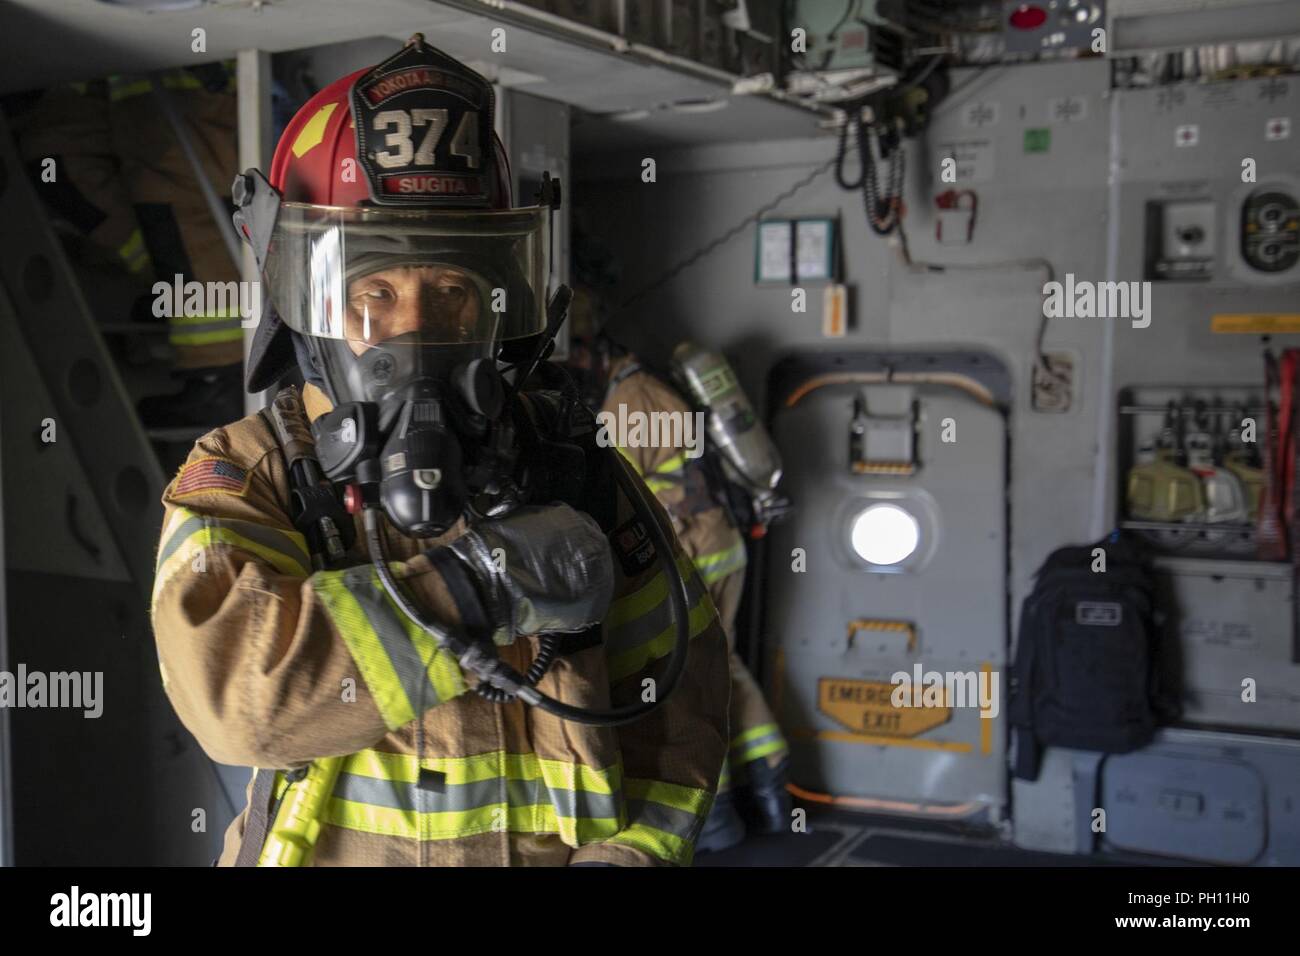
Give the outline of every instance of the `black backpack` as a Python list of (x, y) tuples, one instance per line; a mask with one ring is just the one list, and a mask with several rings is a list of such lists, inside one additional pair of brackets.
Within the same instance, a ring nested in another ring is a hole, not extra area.
[[(1037, 573), (1035, 588), (1023, 603), (1008, 713), (1015, 743), (1015, 776), (1029, 780), (1037, 779), (1041, 746), (1052, 745), (1108, 753), (1126, 753), (1149, 743), (1158, 724), (1178, 717), (1178, 698), (1170, 678), (1164, 635), (1164, 615), (1158, 608), (1154, 578), (1139, 547), (1132, 541), (1116, 535), (1092, 545), (1063, 547), (1052, 553)], [(1095, 547), (1105, 550), (1105, 572), (1093, 571)]]

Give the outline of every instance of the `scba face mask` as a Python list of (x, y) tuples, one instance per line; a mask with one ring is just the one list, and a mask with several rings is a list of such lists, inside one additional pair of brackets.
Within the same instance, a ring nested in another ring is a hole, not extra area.
[(469, 494), (486, 483), (491, 456), (481, 447), (503, 409), (503, 388), (495, 363), (499, 347), (513, 340), (533, 339), (547, 327), (543, 308), (549, 209), (467, 212), (421, 212), (369, 209), (346, 210), (282, 204), (264, 270), (282, 321), (300, 336), (335, 408), (317, 423), (318, 453), (329, 479), (347, 481), (359, 463), (378, 455), (381, 498), (390, 520), (405, 533), (419, 537), (441, 534), (460, 517)]

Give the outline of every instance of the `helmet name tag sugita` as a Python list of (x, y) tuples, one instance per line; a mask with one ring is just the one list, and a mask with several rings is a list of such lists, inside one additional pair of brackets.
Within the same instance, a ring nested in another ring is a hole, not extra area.
[(480, 176), (462, 176), (442, 174), (419, 174), (383, 178), (384, 193), (409, 194), (482, 195), (486, 191)]

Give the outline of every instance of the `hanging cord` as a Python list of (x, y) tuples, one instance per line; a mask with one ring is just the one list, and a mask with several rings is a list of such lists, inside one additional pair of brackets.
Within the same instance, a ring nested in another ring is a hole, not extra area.
[[(1055, 282), (1055, 271), (1051, 262), (1044, 257), (1033, 257), (973, 263), (938, 263), (914, 260), (911, 255), (906, 231), (900, 220), (897, 231), (900, 256), (908, 269), (914, 273), (935, 273), (984, 271), (1005, 269), (1036, 270), (1044, 273), (1047, 282)], [(1045, 373), (1063, 385), (1067, 380), (1066, 376), (1055, 369), (1044, 350), (1044, 342), (1049, 320), (1044, 310), (1040, 318), (1034, 344), (1034, 352)]]
[[(849, 191), (861, 189), (868, 224), (877, 235), (886, 236), (893, 232), (901, 220), (902, 189), (905, 178), (905, 152), (898, 132), (887, 130), (882, 134), (880, 124), (869, 124), (863, 117), (864, 100), (857, 100), (845, 106), (844, 121), (840, 129), (835, 165), (836, 182), (842, 188)], [(859, 169), (857, 177), (849, 181), (844, 172), (845, 161), (850, 151), (848, 140), (850, 126), (855, 130)], [(877, 151), (887, 163), (887, 191), (882, 197), (875, 155)]]
[(876, 126), (869, 129), (869, 138), (865, 144), (859, 140), (866, 171), (863, 193), (870, 227), (879, 235), (887, 236), (901, 225), (902, 189), (905, 171), (905, 152), (897, 132), (885, 133), (885, 139), (892, 141), (891, 147), (887, 150), (881, 146), (882, 157), (888, 152), (888, 170), (889, 184), (887, 194), (882, 198), (880, 194), (875, 163), (871, 156), (873, 143), (882, 144), (881, 134)]
[[(530, 687), (535, 687), (547, 673), (557, 657), (561, 646), (561, 639), (555, 634), (543, 634), (539, 639), (538, 653), (524, 674), (524, 679)], [(481, 681), (474, 689), (479, 696), (493, 703), (507, 703), (516, 699), (517, 695), (506, 690)]]
[(803, 178), (758, 208), (719, 236), (685, 257), (672, 267), (613, 309), (607, 321), (607, 325), (623, 314), (628, 307), (666, 284), (682, 272), (734, 237), (748, 226), (758, 221), (766, 214), (780, 205), (828, 171), (836, 164), (833, 158), (824, 162)]

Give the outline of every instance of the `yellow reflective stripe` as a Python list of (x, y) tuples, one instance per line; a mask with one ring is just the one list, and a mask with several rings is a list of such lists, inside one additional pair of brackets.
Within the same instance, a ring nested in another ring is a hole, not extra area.
[(430, 680), (434, 687), (440, 701), (446, 701), (458, 696), (468, 690), (463, 673), (453, 655), (439, 648), (435, 653), (429, 674)]
[[(603, 770), (564, 761), (540, 758), (534, 753), (491, 752), (459, 758), (427, 758), (369, 750), (346, 757), (327, 814), (327, 823), (359, 831), (430, 840), (452, 839), (490, 831), (556, 833), (571, 846), (603, 840), (617, 833), (622, 824), (621, 767), (616, 764)], [(419, 791), (416, 787), (421, 768), (443, 774), (438, 791)], [(596, 816), (579, 810), (599, 810)]]
[(173, 333), (169, 335), (169, 342), (175, 345), (200, 345), (224, 342), (241, 341), (243, 336), (242, 329), (237, 326), (231, 329), (224, 329), (205, 332), (187, 333)]
[[(397, 608), (384, 591), (384, 597), (406, 631), (406, 635), (426, 666), (428, 678), (437, 695), (437, 701), (447, 701), (465, 692), (468, 688), (458, 663), (452, 653), (439, 647), (434, 638)], [(372, 585), (376, 590), (383, 591), (377, 573), (372, 570)]]
[(681, 866), (688, 866), (693, 858), (694, 840), (688, 841), (667, 832), (640, 823), (631, 823), (605, 842), (628, 846), (670, 863)]
[(617, 764), (601, 770), (583, 764), (539, 757), (535, 752), (515, 753), (496, 751), (463, 757), (426, 757), (422, 759), (414, 754), (402, 754), (373, 750), (363, 750), (345, 758), (342, 772), (398, 782), (413, 783), (418, 781), (421, 768), (438, 770), (446, 775), (446, 782), (450, 784), (467, 783), (501, 777), (503, 769), (506, 778), (520, 780), (541, 779), (553, 786), (603, 794), (615, 794), (621, 785), (621, 767)]
[[(668, 593), (667, 579), (661, 569), (651, 580), (633, 592), (618, 599), (612, 603), (605, 619), (606, 624), (611, 628), (616, 628), (641, 617), (653, 610), (667, 599)], [(687, 556), (679, 554), (677, 558), (677, 569), (689, 583), (694, 573), (694, 567)]]
[(118, 254), (131, 272), (139, 272), (149, 264), (149, 256), (143, 240), (142, 232), (137, 228), (131, 234), (125, 242), (118, 248)]
[(571, 847), (609, 839), (619, 833), (616, 822), (559, 817), (554, 806), (548, 804), (514, 805), (504, 802), (489, 804), (462, 811), (428, 812), (412, 811), (332, 798), (327, 806), (325, 822), (341, 828), (374, 834), (431, 841), (452, 840), (489, 832), (531, 833), (554, 833)]
[(237, 310), (218, 310), (194, 316), (184, 315), (169, 317), (169, 342), (174, 345), (199, 345), (243, 340), (242, 319)]
[(747, 763), (775, 753), (787, 751), (787, 745), (778, 725), (772, 721), (753, 727), (735, 736), (732, 740), (729, 747), (731, 758), (741, 763)]
[(776, 753), (785, 753), (788, 749), (784, 739), (775, 739), (752, 747), (738, 754), (733, 755), (745, 763), (749, 763)]
[(628, 777), (624, 782), (624, 787), (627, 798), (652, 802), (702, 817), (707, 813), (712, 801), (712, 795), (709, 791), (654, 779)]
[(433, 637), (408, 618), (389, 597), (372, 565), (363, 565), (338, 571), (321, 571), (313, 576), (312, 583), (359, 668), (389, 729), (396, 730), (427, 709), (465, 693), (467, 686), (453, 654), (439, 647)]
[(733, 748), (739, 745), (773, 733), (779, 733), (779, 728), (777, 724), (773, 722), (768, 722), (751, 728), (735, 736), (730, 744)]
[(151, 92), (152, 87), (148, 80), (140, 80), (132, 82), (127, 82), (117, 77), (110, 77), (109, 81), (110, 87), (110, 99), (116, 101)]
[[(420, 757), (412, 754), (398, 754), (367, 749), (353, 754), (346, 757), (340, 772), (357, 774), (392, 781), (412, 783), (417, 782), (421, 765)], [(432, 767), (438, 762), (434, 758), (425, 760), (425, 765)]]
[(624, 785), (629, 805), (629, 825), (608, 841), (633, 847), (671, 863), (688, 866), (693, 855), (694, 843), (713, 801), (713, 794), (708, 791), (657, 780), (628, 778)]
[(183, 508), (177, 508), (168, 523), (159, 551), (152, 598), (155, 603), (165, 584), (181, 571), (191, 569), (196, 551), (222, 544), (240, 550), (261, 559), (283, 574), (304, 578), (310, 573), (310, 560), (305, 540), (299, 533), (230, 519), (221, 519), (195, 513)]
[(737, 540), (736, 544), (720, 551), (697, 557), (694, 562), (705, 584), (711, 584), (745, 567), (747, 563), (747, 553), (743, 540)]
[[(149, 79), (138, 79), (117, 75), (109, 77), (110, 97), (113, 102), (149, 93), (153, 90)], [(192, 90), (202, 89), (202, 85), (196, 77), (185, 71), (178, 71), (165, 74), (162, 85), (167, 89)]]
[(216, 526), (197, 533), (188, 540), (193, 541), (197, 538), (207, 546), (217, 543), (227, 544), (258, 556), (269, 562), (281, 573), (297, 576), (302, 576), (304, 569), (297, 559), (251, 539), (228, 527)]
[[(662, 607), (664, 620), (668, 622), (654, 637), (627, 649), (610, 655), (607, 663), (610, 679), (616, 681), (639, 672), (648, 664), (671, 653), (676, 641), (676, 623), (669, 620), (671, 606), (667, 601), (665, 584), (665, 597)], [(717, 618), (717, 612), (707, 592), (700, 589), (695, 604), (691, 607), (688, 618), (690, 639), (694, 639), (707, 630)]]
[(652, 474), (665, 475), (677, 474), (684, 469), (686, 462), (685, 453), (679, 453), (653, 469)]
[(183, 507), (175, 507), (161, 537), (156, 563), (160, 567), (167, 563), (190, 539), (203, 530), (218, 530), (223, 533), (214, 540), (242, 548), (266, 560), (284, 573), (305, 577), (311, 573), (310, 554), (304, 535), (296, 531), (239, 519), (225, 518), (205, 514)]
[(508, 830), (535, 832), (539, 808), (532, 807), (512, 808), (506, 803), (484, 805), (471, 810), (427, 813), (356, 802), (334, 797), (327, 806), (325, 822), (346, 829), (381, 835), (413, 839), (441, 840), (461, 838), (485, 832)]
[[(643, 476), (646, 486), (652, 493), (658, 494), (681, 483), (677, 478), (658, 477), (654, 476), (670, 476), (679, 475), (685, 464), (684, 453), (679, 453), (657, 467), (651, 472)], [(642, 473), (637, 463), (630, 454), (623, 446), (618, 446), (618, 450), (640, 476)]]
[(339, 572), (321, 572), (316, 576), (328, 578), (323, 582), (314, 582), (314, 587), (358, 668), (387, 727), (394, 730), (413, 720), (416, 715), (395, 668), (378, 635), (368, 622), (356, 598), (340, 583), (334, 587), (330, 576)]
[[(613, 657), (609, 662), (610, 680), (618, 680), (636, 673), (649, 663), (671, 653), (676, 641), (676, 624), (667, 627), (651, 641)], [(690, 638), (695, 638), (705, 631), (716, 618), (716, 610), (707, 595), (703, 595), (689, 614)]]

